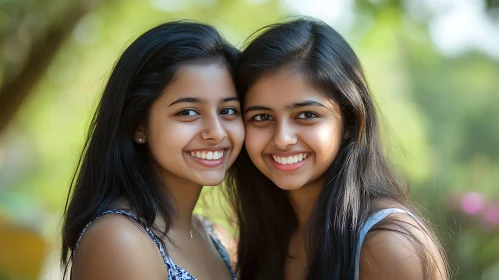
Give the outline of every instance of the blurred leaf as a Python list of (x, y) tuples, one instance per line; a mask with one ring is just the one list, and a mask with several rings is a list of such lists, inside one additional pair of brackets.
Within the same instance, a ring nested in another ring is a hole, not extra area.
[(42, 265), (44, 260), (46, 245), (44, 240), (41, 236), (30, 231), (10, 224), (0, 223), (0, 253), (0, 274), (7, 279), (22, 279), (31, 280), (39, 279)]

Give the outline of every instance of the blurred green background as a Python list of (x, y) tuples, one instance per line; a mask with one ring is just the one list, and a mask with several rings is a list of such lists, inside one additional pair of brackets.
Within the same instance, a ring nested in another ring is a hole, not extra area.
[[(90, 119), (112, 67), (125, 47), (141, 33), (161, 22), (177, 19), (193, 19), (213, 24), (236, 46), (242, 46), (246, 37), (264, 25), (296, 15), (315, 16), (329, 23), (347, 38), (360, 57), (385, 122), (384, 131), (390, 158), (401, 175), (410, 181), (412, 198), (421, 206), (423, 215), (435, 225), (447, 251), (455, 279), (499, 279), (499, 109), (499, 0), (324, 0), (303, 1), (295, 0), (149, 0), (0, 0), (0, 279), (59, 279), (58, 258), (60, 230), (60, 216), (64, 207), (70, 179), (76, 165)], [(215, 194), (205, 196), (197, 211), (225, 224), (221, 214), (209, 207)]]

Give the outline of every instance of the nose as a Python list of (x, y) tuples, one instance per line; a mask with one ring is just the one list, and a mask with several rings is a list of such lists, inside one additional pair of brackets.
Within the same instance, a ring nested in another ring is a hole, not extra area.
[(277, 124), (274, 135), (272, 139), (273, 144), (277, 146), (279, 149), (283, 150), (287, 149), (290, 145), (293, 145), (297, 143), (297, 137), (293, 127), (285, 121), (282, 121)]
[(205, 140), (209, 140), (217, 143), (223, 140), (227, 135), (225, 128), (222, 123), (218, 114), (214, 115), (210, 115), (205, 117), (205, 124), (204, 128), (201, 133), (201, 138)]

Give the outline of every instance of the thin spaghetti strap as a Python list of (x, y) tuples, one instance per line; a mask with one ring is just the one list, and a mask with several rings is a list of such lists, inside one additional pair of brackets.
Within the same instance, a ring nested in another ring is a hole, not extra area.
[[(159, 240), (153, 232), (133, 214), (125, 210), (119, 209), (111, 209), (100, 214), (85, 226), (80, 235), (75, 246), (72, 256), (74, 258), (77, 249), (83, 235), (88, 227), (97, 219), (105, 215), (112, 214), (117, 214), (126, 216), (130, 218), (142, 227), (157, 246), (159, 250), (168, 271), (168, 279), (189, 280), (197, 280), (191, 274), (182, 268), (176, 265), (170, 257), (168, 256), (166, 251)], [(218, 238), (211, 223), (207, 220), (200, 217), (204, 227), (217, 250), (228, 267), (233, 279), (237, 279), (235, 274), (230, 264), (228, 254)]]
[(167, 255), (165, 250), (161, 243), (152, 231), (144, 224), (134, 215), (126, 210), (120, 209), (111, 209), (101, 213), (97, 216), (85, 226), (80, 235), (76, 243), (72, 256), (74, 258), (76, 252), (79, 244), (83, 235), (89, 226), (96, 220), (101, 217), (105, 215), (112, 214), (117, 214), (126, 216), (132, 219), (137, 223), (142, 226), (142, 227), (157, 246), (160, 252), (164, 262), (169, 270), (172, 266), (172, 261)]
[(363, 242), (367, 234), (372, 227), (388, 216), (395, 213), (405, 213), (412, 217), (422, 228), (426, 230), (426, 228), (422, 222), (412, 213), (406, 210), (398, 208), (387, 208), (374, 213), (370, 216), (368, 218), (361, 227), (357, 241), (355, 256), (355, 274), (354, 279), (357, 280), (359, 279), (360, 262), (360, 254)]
[(237, 279), (234, 271), (232, 267), (230, 262), (230, 258), (226, 249), (222, 244), (217, 234), (216, 233), (212, 224), (207, 218), (200, 216), (199, 217), (200, 221), (202, 222), (203, 226), (209, 235), (211, 239), (217, 250), (228, 267), (233, 279)]

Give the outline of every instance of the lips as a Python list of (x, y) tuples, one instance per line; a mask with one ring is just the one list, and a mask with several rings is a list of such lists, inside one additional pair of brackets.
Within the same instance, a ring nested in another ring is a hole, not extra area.
[(195, 162), (203, 167), (214, 168), (218, 167), (222, 165), (225, 159), (227, 152), (228, 149), (220, 149), (216, 150), (203, 150), (187, 151), (186, 154)]
[(203, 151), (197, 150), (199, 151), (193, 151), (189, 152), (191, 156), (201, 159), (210, 160), (217, 160), (223, 157), (224, 151), (222, 148), (221, 150), (215, 151)]
[(286, 165), (289, 164), (295, 164), (302, 161), (302, 160), (307, 158), (308, 154), (306, 153), (299, 153), (294, 155), (288, 156), (282, 156), (272, 155), (272, 157), (274, 160), (276, 162), (280, 164)]
[(299, 152), (297, 153), (275, 154), (269, 154), (269, 158), (274, 167), (279, 170), (287, 172), (291, 171), (295, 171), (299, 169), (305, 165), (310, 154), (306, 152)]

